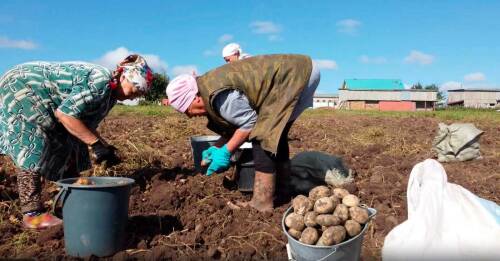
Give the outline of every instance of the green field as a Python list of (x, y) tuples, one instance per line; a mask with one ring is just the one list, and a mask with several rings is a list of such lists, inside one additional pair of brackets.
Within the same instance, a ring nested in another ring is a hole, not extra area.
[[(494, 110), (454, 108), (452, 109), (442, 109), (434, 111), (420, 112), (391, 112), (369, 111), (334, 110), (330, 109), (307, 109), (304, 115), (312, 117), (323, 117), (335, 115), (335, 116), (346, 117), (357, 115), (371, 116), (376, 117), (391, 117), (402, 118), (415, 117), (436, 118), (442, 120), (463, 121), (488, 120), (500, 123), (500, 113)], [(154, 105), (129, 106), (121, 105), (117, 105), (112, 110), (111, 115), (118, 116), (138, 115), (157, 116), (167, 116), (176, 112), (169, 107)]]

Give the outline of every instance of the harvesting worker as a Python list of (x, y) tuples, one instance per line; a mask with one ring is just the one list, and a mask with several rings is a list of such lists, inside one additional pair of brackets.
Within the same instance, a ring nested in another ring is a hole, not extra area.
[(59, 63), (38, 61), (21, 64), (6, 72), (0, 79), (0, 154), (8, 154), (17, 167), (17, 182), (23, 220), (23, 225), (27, 228), (44, 228), (60, 224), (62, 220), (44, 211), (41, 195), (43, 179), (55, 180), (69, 176), (75, 176), (90, 167), (89, 149), (96, 163), (104, 161), (116, 161), (115, 149), (104, 141), (96, 130), (99, 124), (118, 100), (132, 99), (145, 94), (151, 88), (153, 74), (143, 57), (131, 54), (118, 64), (116, 70), (112, 71), (98, 65), (80, 62), (65, 62)]
[(195, 78), (191, 75), (180, 75), (170, 82), (166, 90), (170, 105), (178, 111), (190, 117), (197, 116), (206, 116), (209, 121), (207, 127), (222, 136), (219, 142), (202, 153), (203, 160), (209, 163), (207, 175), (217, 172), (221, 172), (229, 168), (231, 156), (241, 144), (248, 140), (252, 142), (252, 151), (255, 169), (255, 176), (252, 200), (248, 202), (239, 202), (241, 206), (250, 206), (260, 211), (269, 211), (273, 209), (273, 199), (276, 188), (286, 191), (290, 173), (288, 133), (293, 123), (304, 110), (312, 105), (313, 94), (320, 81), (320, 72), (308, 56), (298, 55), (265, 55), (257, 56), (224, 65)]
[(224, 59), (226, 63), (228, 63), (244, 59), (251, 57), (252, 56), (248, 54), (243, 52), (239, 44), (235, 43), (229, 43), (223, 48), (222, 52), (222, 56)]

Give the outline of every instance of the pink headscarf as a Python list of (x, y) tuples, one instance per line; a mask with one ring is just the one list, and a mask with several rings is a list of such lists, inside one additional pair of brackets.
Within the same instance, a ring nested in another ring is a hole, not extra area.
[(195, 98), (198, 91), (196, 80), (192, 75), (186, 74), (182, 74), (173, 79), (168, 85), (166, 89), (166, 93), (168, 97), (169, 103), (173, 108), (182, 113), (186, 111), (191, 104)]

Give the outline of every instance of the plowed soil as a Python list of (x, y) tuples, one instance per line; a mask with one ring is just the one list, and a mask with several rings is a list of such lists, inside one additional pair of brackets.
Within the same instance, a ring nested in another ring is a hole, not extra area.
[[(169, 115), (164, 117), (152, 116), (109, 116), (101, 125), (100, 130), (104, 138), (119, 149), (123, 162), (107, 170), (95, 169), (91, 175), (127, 176), (135, 179), (136, 183), (132, 189), (129, 211), (130, 215), (127, 231), (126, 248), (108, 259), (117, 260), (252, 260), (257, 259), (286, 260), (286, 238), (281, 229), (282, 216), (289, 203), (277, 207), (273, 213), (263, 214), (251, 209), (232, 210), (226, 203), (250, 199), (251, 195), (241, 193), (224, 177), (232, 175), (232, 170), (209, 177), (194, 172), (189, 141), (189, 136), (213, 134), (204, 128), (204, 119), (189, 119), (181, 115)], [(352, 193), (357, 194), (364, 203), (377, 209), (378, 213), (366, 233), (361, 254), (363, 260), (379, 260), (385, 236), (393, 227), (406, 219), (406, 187), (409, 174), (413, 166), (424, 159), (434, 157), (431, 146), (439, 120), (433, 117), (384, 117), (344, 114), (328, 111), (318, 115), (304, 115), (296, 122), (290, 133), (291, 155), (308, 150), (318, 150), (342, 157), (346, 165), (355, 171), (354, 183), (346, 187)], [(65, 255), (63, 231), (60, 227), (40, 232), (21, 229), (14, 168), (6, 157), (0, 157), (0, 258), (73, 259)], [(500, 203), (500, 160), (500, 126), (494, 122), (478, 120), (473, 123), (485, 132), (480, 141), (483, 159), (474, 161), (444, 164), (449, 181), (463, 186), (479, 196)], [(44, 197), (48, 206), (56, 192), (52, 183), (45, 182)]]

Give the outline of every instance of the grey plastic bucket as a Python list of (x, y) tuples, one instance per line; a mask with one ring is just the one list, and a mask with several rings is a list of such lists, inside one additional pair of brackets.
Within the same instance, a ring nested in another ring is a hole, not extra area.
[(369, 220), (364, 226), (361, 232), (356, 236), (339, 244), (331, 246), (316, 246), (304, 244), (290, 236), (286, 229), (285, 222), (285, 217), (293, 211), (291, 206), (285, 213), (282, 220), (282, 227), (284, 232), (288, 239), (288, 243), (290, 247), (291, 256), (289, 260), (305, 261), (320, 260), (335, 260), (350, 261), (359, 260), (363, 238), (368, 226), (368, 222), (376, 215), (376, 210), (372, 208), (366, 208), (369, 212)]
[(87, 257), (92, 256), (103, 257), (112, 255), (122, 249), (123, 245), (123, 241), (126, 237), (125, 230), (128, 219), (129, 194), (131, 185), (135, 182), (133, 179), (118, 177), (90, 177), (89, 179), (96, 185), (84, 185), (72, 184), (79, 178), (72, 178), (60, 180), (56, 184), (62, 188), (54, 200), (54, 206), (62, 203), (62, 212), (64, 232), (65, 246), (67, 254), (76, 257)]
[(219, 140), (220, 136), (217, 136), (214, 135), (210, 136), (196, 136), (190, 137), (190, 141), (192, 150), (193, 161), (195, 168), (195, 169), (198, 173), (202, 173), (206, 172), (207, 167), (203, 167), (201, 166), (202, 156), (202, 152), (212, 146)]

